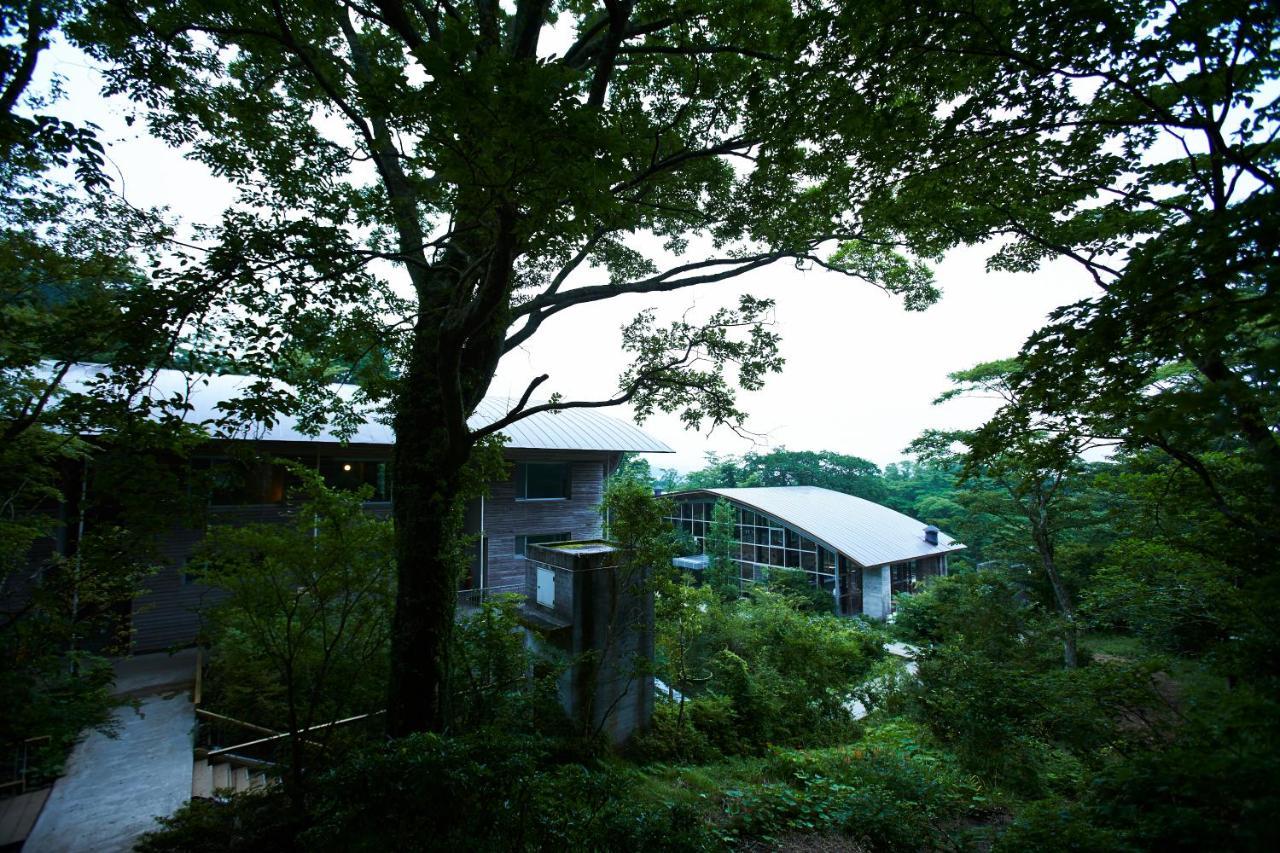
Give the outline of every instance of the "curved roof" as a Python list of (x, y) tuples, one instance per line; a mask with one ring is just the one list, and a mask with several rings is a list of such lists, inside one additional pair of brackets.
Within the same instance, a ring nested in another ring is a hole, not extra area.
[(824, 488), (812, 486), (699, 489), (669, 495), (678, 498), (703, 493), (724, 498), (772, 517), (807, 534), (865, 567), (875, 566), (960, 550), (965, 546), (946, 534), (939, 531), (938, 545), (930, 545), (924, 538), (924, 523), (877, 503)]
[[(542, 412), (517, 421), (502, 431), (509, 439), (505, 447), (517, 449), (615, 451), (671, 453), (672, 448), (630, 423), (592, 409), (570, 409), (557, 412)], [(193, 423), (215, 421), (227, 414), (218, 408), (219, 403), (243, 397), (257, 378), (248, 376), (189, 374), (179, 370), (164, 369), (156, 372), (155, 380), (145, 393), (153, 400), (181, 398), (190, 406), (185, 419)], [(301, 432), (295, 418), (283, 418), (273, 424), (255, 423), (242, 428), (234, 437), (250, 440), (299, 442), (335, 442), (339, 440), (333, 430), (323, 430), (318, 437)], [(366, 419), (347, 440), (348, 444), (389, 445), (394, 443), (394, 432), (384, 416), (371, 411)], [(473, 429), (493, 423), (509, 411), (514, 402), (504, 398), (486, 398), (467, 421)], [(68, 386), (82, 385), (107, 368), (99, 365), (79, 365), (64, 379)], [(355, 385), (340, 385), (337, 393), (348, 398), (358, 390)]]
[[(672, 453), (673, 449), (627, 421), (606, 415), (596, 409), (580, 408), (538, 413), (516, 422), (501, 431), (510, 439), (505, 446), (513, 448), (537, 449), (594, 450)], [(492, 423), (510, 411), (516, 401), (494, 397), (484, 399), (469, 419), (469, 424), (473, 429)]]

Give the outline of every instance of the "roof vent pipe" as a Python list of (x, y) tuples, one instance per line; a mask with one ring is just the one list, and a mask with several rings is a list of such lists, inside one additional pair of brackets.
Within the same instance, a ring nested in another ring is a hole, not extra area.
[(938, 538), (939, 530), (936, 526), (931, 525), (924, 527), (924, 537), (927, 544), (937, 546), (939, 541)]

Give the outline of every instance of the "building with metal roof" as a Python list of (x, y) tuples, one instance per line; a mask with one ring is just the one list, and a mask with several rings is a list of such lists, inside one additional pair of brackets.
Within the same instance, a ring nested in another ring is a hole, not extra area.
[[(590, 407), (534, 414), (503, 429), (509, 449), (533, 450), (672, 453), (671, 448), (634, 425)], [(174, 369), (158, 369), (143, 393), (154, 401), (180, 401), (185, 408), (184, 420), (194, 424), (213, 424), (227, 417), (223, 405), (248, 396), (260, 378), (240, 375), (196, 374)], [(302, 431), (296, 418), (281, 418), (269, 423), (253, 423), (239, 427), (233, 437), (240, 440), (296, 443), (337, 442), (348, 445), (389, 447), (395, 443), (394, 433), (385, 416), (370, 408), (366, 418), (344, 442), (333, 430), (323, 430), (316, 436)], [(468, 420), (474, 430), (488, 425), (509, 414), (515, 401), (500, 396), (484, 399)], [(75, 366), (63, 381), (71, 391), (83, 387), (106, 366), (87, 364)], [(333, 387), (342, 398), (352, 400), (359, 390), (356, 385), (338, 384)], [(288, 391), (284, 383), (273, 383), (274, 387)]]
[[(367, 417), (344, 441), (333, 429), (310, 435), (294, 419), (285, 417), (243, 425), (230, 434), (214, 427), (227, 416), (226, 404), (247, 397), (260, 380), (246, 376), (190, 374), (179, 370), (158, 370), (142, 393), (192, 424), (203, 426), (213, 440), (192, 452), (190, 460), (170, 460), (176, 477), (185, 477), (207, 505), (207, 524), (289, 523), (294, 513), (292, 485), (298, 480), (282, 460), (312, 468), (332, 487), (367, 490), (367, 512), (389, 516), (395, 491), (391, 463), (395, 437), (386, 417), (369, 408)], [(463, 598), (524, 589), (526, 549), (541, 542), (594, 539), (602, 535), (600, 505), (606, 478), (616, 469), (625, 452), (672, 452), (670, 447), (628, 422), (587, 408), (533, 414), (504, 428), (507, 473), (466, 508), (465, 530), (474, 536), (470, 570), (463, 580)], [(206, 523), (187, 527), (181, 522), (158, 536), (157, 549), (168, 564), (145, 580), (146, 591), (135, 600), (131, 625), (136, 649), (144, 651), (190, 643), (200, 628), (200, 612), (215, 594), (183, 570), (206, 530)], [(468, 421), (476, 429), (493, 423), (510, 412), (513, 403), (505, 398), (484, 399)], [(105, 366), (77, 364), (63, 380), (68, 391), (86, 391)], [(359, 392), (356, 386), (344, 385), (334, 389), (349, 401)], [(62, 547), (51, 539), (46, 551)]]
[(788, 570), (802, 572), (812, 584), (833, 594), (836, 613), (884, 618), (892, 611), (893, 594), (907, 591), (927, 577), (947, 574), (947, 556), (966, 547), (950, 536), (909, 516), (868, 500), (814, 486), (700, 489), (670, 494), (677, 508), (671, 523), (688, 532), (703, 550), (715, 503), (723, 498), (733, 507), (734, 526), (729, 557), (737, 563), (742, 584), (766, 582), (772, 573)]

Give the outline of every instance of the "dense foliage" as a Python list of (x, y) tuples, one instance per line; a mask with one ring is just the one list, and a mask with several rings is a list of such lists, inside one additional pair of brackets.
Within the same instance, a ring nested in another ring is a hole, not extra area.
[[(221, 714), (290, 735), (270, 757), (289, 767), (290, 788), (298, 789), (319, 754), (329, 760), (345, 732), (339, 729), (309, 730), (335, 721), (381, 710), (384, 695), (393, 582), (390, 523), (367, 514), (362, 506), (372, 487), (350, 492), (327, 488), (316, 471), (290, 462), (289, 471), (301, 482), (294, 495), (299, 500), (289, 524), (218, 525), (209, 531), (191, 567), (201, 582), (218, 591), (210, 612), (209, 640), (213, 648), (207, 704)], [(241, 729), (238, 740), (254, 739)]]
[(656, 665), (659, 676), (681, 696), (657, 707), (653, 732), (636, 745), (639, 752), (650, 757), (682, 758), (757, 753), (767, 745), (824, 745), (847, 740), (857, 730), (848, 705), (854, 692), (881, 654), (882, 634), (858, 622), (804, 611), (795, 598), (760, 590), (746, 598), (723, 602), (678, 580), (661, 591)]

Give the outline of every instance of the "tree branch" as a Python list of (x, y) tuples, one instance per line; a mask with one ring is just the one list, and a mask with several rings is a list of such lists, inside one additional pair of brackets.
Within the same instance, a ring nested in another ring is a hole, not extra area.
[(604, 0), (608, 11), (609, 23), (603, 51), (601, 52), (591, 84), (587, 101), (588, 106), (598, 108), (603, 106), (611, 76), (615, 67), (618, 50), (627, 34), (627, 27), (632, 8), (632, 0)]
[[(556, 294), (544, 293), (513, 310), (513, 317), (528, 316), (528, 320), (520, 330), (508, 338), (503, 351), (507, 352), (519, 346), (533, 334), (545, 319), (571, 306), (611, 298), (618, 295), (632, 293), (668, 292), (701, 284), (723, 281), (769, 265), (785, 258), (794, 258), (802, 253), (784, 251), (734, 258), (713, 259), (677, 266), (655, 276), (624, 284), (613, 284), (582, 287)], [(732, 269), (681, 278), (675, 278), (686, 273), (722, 267), (733, 264)]]
[(45, 24), (41, 19), (43, 15), (39, 0), (31, 0), (28, 5), (26, 19), (26, 32), (22, 47), (22, 58), (0, 97), (0, 115), (8, 116), (31, 81), (43, 43)]

